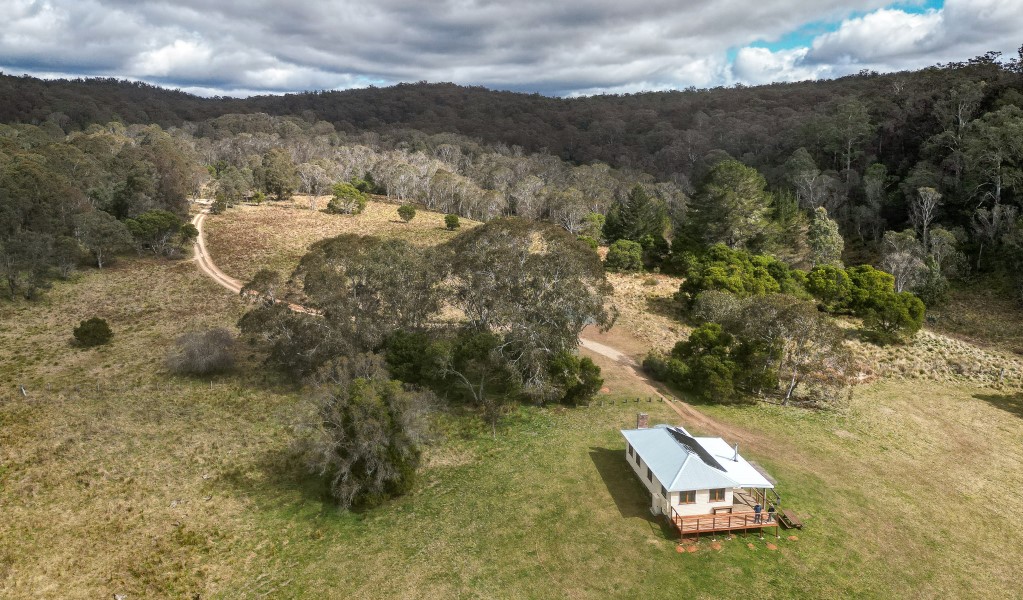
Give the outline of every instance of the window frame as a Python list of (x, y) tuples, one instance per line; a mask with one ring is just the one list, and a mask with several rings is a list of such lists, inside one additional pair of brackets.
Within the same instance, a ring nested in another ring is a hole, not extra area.
[(653, 479), (652, 470), (648, 465), (647, 470), (647, 477), (648, 481), (652, 483)]
[(687, 491), (680, 491), (679, 494), (678, 504), (682, 505), (685, 504), (696, 504), (696, 490), (689, 490)]
[(632, 447), (630, 443), (628, 446), (628, 455), (631, 457), (635, 455), (635, 452), (633, 447)]
[[(725, 501), (726, 497), (726, 488), (715, 488), (709, 490), (709, 502), (721, 502)], [(720, 493), (720, 497), (716, 497), (716, 492)]]

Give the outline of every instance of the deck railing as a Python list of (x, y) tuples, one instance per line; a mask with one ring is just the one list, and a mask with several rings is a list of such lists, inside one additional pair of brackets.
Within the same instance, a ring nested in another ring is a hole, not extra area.
[(710, 515), (681, 515), (675, 507), (671, 505), (670, 518), (673, 526), (683, 535), (715, 532), (754, 529), (760, 529), (770, 527), (778, 527), (777, 519), (773, 515), (763, 512), (759, 514), (747, 512)]

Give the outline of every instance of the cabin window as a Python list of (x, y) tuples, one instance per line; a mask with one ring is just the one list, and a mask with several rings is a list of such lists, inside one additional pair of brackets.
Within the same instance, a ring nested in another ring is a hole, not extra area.
[(679, 497), (679, 504), (694, 504), (696, 501), (696, 491), (681, 491)]
[(668, 496), (668, 494), (666, 488), (662, 486), (661, 489), (661, 493), (662, 497), (667, 498)]
[(710, 502), (717, 502), (724, 501), (725, 497), (725, 491), (724, 487), (719, 489), (713, 489), (709, 490), (710, 494)]
[(652, 482), (652, 470), (648, 467), (647, 471), (647, 475), (648, 481)]
[(641, 464), (641, 460), (639, 454), (638, 456), (638, 452), (635, 457), (635, 459), (637, 466)]
[(628, 452), (629, 456), (633, 456), (634, 454), (634, 449), (630, 444), (628, 447)]

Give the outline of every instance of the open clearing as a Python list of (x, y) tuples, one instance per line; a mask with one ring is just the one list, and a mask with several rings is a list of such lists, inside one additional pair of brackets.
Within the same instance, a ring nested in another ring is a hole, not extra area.
[[(652, 423), (679, 420), (663, 403), (634, 400), (647, 393), (611, 361), (599, 357), (611, 392), (589, 409), (519, 408), (494, 440), (476, 419), (446, 414), (415, 492), (378, 510), (351, 514), (337, 512), (288, 451), (288, 422), (302, 392), (255, 368), (259, 357), (245, 348), (238, 374), (204, 381), (170, 376), (160, 365), (177, 334), (212, 325), (233, 326), (245, 306), (186, 262), (126, 259), (101, 274), (91, 270), (73, 284), (58, 284), (41, 303), (0, 305), (0, 597), (205, 597), (654, 598), (670, 592), (687, 597), (1011, 597), (1018, 593), (1016, 574), (1023, 531), (1023, 398), (993, 383), (898, 377), (859, 387), (840, 409), (826, 413), (774, 407), (699, 407), (713, 421), (727, 425), (746, 455), (779, 479), (785, 502), (806, 517), (807, 528), (794, 539), (719, 538), (720, 550), (707, 538), (680, 554), (670, 533), (646, 511), (648, 499), (624, 460), (619, 428), (633, 426), (637, 411), (651, 412)], [(242, 277), (269, 263), (286, 271), (313, 238), (277, 233), (281, 216), (302, 210), (263, 207), (231, 211), (208, 225), (263, 240), (257, 258), (247, 259), (243, 235), (209, 249), (226, 274)], [(116, 335), (112, 345), (92, 351), (67, 346), (73, 324), (93, 315), (108, 319)], [(353, 219), (306, 211), (309, 219), (341, 219), (354, 229), (411, 231), (417, 222), (371, 225), (369, 212)], [(450, 235), (424, 218), (423, 244)], [(30, 390), (28, 399), (14, 392), (21, 382)]]

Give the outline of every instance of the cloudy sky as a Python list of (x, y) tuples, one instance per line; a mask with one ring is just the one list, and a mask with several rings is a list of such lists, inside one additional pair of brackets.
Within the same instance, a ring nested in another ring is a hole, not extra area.
[(553, 95), (611, 93), (827, 78), (869, 69), (881, 72), (918, 68), (941, 62), (964, 60), (994, 49), (1012, 57), (1023, 42), (1023, 0), (746, 0), (327, 0), (318, 2), (305, 0), (0, 0), (0, 12), (7, 24), (0, 29), (0, 72), (48, 77), (109, 76), (142, 80), (205, 95), (244, 95), (318, 89), (341, 89), (417, 81), (450, 82)]

